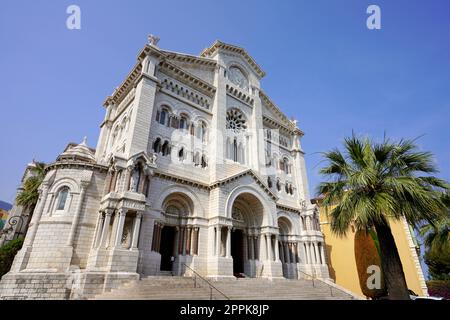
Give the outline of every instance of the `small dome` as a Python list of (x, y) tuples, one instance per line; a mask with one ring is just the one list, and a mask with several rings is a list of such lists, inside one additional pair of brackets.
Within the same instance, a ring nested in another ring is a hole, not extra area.
[(66, 148), (62, 154), (58, 157), (57, 161), (70, 160), (75, 160), (91, 162), (95, 163), (95, 150), (92, 149), (87, 146), (87, 140), (85, 136), (82, 143), (78, 144), (70, 143)]

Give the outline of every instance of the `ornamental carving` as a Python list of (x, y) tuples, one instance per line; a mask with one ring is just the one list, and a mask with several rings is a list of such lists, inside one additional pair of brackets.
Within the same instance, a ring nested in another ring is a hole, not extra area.
[(236, 133), (247, 130), (247, 126), (245, 118), (241, 111), (237, 109), (231, 109), (227, 111), (226, 122), (226, 129), (230, 130)]
[(248, 81), (246, 77), (239, 68), (235, 67), (231, 67), (229, 70), (229, 80), (234, 84), (240, 88), (246, 90), (248, 90), (249, 84), (248, 86)]
[(232, 214), (232, 218), (235, 220), (242, 221), (244, 221), (244, 219), (241, 211), (237, 208), (233, 208)]

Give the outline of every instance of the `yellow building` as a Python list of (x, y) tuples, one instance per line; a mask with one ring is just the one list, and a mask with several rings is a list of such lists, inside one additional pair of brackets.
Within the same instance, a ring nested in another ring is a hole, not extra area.
[[(355, 235), (355, 230), (350, 229), (346, 237), (340, 237), (331, 232), (329, 216), (330, 209), (325, 207), (320, 206), (320, 200), (315, 199), (313, 202), (319, 205), (320, 219), (321, 228), (325, 238), (326, 253), (330, 276), (336, 283), (353, 292), (362, 296), (363, 294), (361, 289), (357, 270), (355, 254), (355, 245), (354, 241)], [(409, 289), (421, 296), (428, 296), (425, 280), (417, 252), (417, 246), (414, 242), (410, 227), (404, 219), (402, 221), (390, 221), (391, 229), (398, 249), (407, 283)]]

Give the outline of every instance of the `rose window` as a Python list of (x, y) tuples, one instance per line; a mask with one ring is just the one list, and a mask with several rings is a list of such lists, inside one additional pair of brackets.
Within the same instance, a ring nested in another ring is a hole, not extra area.
[(227, 111), (226, 122), (226, 128), (234, 132), (238, 132), (243, 131), (247, 129), (246, 121), (243, 115), (239, 110), (235, 109), (230, 109), (232, 110)]

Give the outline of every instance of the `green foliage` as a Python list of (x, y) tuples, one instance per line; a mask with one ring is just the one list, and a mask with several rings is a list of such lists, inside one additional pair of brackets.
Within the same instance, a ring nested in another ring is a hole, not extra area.
[(436, 221), (442, 217), (445, 205), (440, 196), (443, 190), (449, 190), (449, 184), (445, 181), (431, 175), (437, 172), (431, 153), (419, 151), (414, 141), (410, 140), (401, 140), (397, 142), (393, 142), (387, 139), (380, 143), (374, 142), (368, 138), (360, 138), (353, 135), (345, 140), (343, 153), (337, 148), (323, 154), (326, 164), (319, 172), (328, 180), (319, 184), (318, 193), (323, 196), (323, 206), (334, 206), (330, 214), (331, 220), (331, 230), (336, 234), (342, 236), (346, 235), (351, 224), (355, 225), (356, 230), (368, 232), (373, 228), (377, 231), (383, 269), (389, 294), (394, 299), (408, 299), (406, 282), (397, 248), (389, 226), (389, 221), (405, 217), (408, 223), (415, 226), (421, 221)]
[(355, 224), (357, 230), (369, 231), (375, 224), (382, 224), (391, 219), (398, 219), (404, 215), (410, 224), (415, 225), (421, 220), (433, 221), (442, 216), (442, 210), (445, 206), (440, 198), (441, 190), (448, 190), (449, 186), (447, 182), (429, 175), (438, 171), (433, 164), (432, 154), (425, 152), (419, 152), (414, 142), (409, 140), (402, 140), (397, 143), (385, 140), (381, 143), (375, 143), (367, 138), (363, 139), (353, 136), (344, 141), (344, 153), (337, 149), (324, 153), (326, 166), (320, 170), (321, 174), (327, 177), (328, 181), (320, 184), (318, 192), (324, 196), (323, 205), (337, 204), (331, 212), (331, 230), (340, 235), (345, 235), (351, 223)]
[(20, 238), (13, 240), (8, 243), (2, 247), (0, 249), (0, 277), (1, 277), (9, 271), (13, 262), (15, 256), (17, 252), (21, 249), (23, 242), (24, 238)]
[(450, 299), (450, 280), (433, 280), (427, 282), (428, 292), (431, 296), (440, 297), (442, 297), (446, 299)]
[(443, 211), (443, 215), (442, 218), (436, 221), (432, 221), (421, 226), (419, 233), (424, 238), (424, 242), (426, 249), (424, 259), (428, 266), (431, 279), (450, 279), (450, 197), (448, 193), (443, 193), (441, 198), (446, 207)]
[(39, 197), (39, 187), (43, 180), (45, 176), (45, 164), (38, 162), (34, 168), (30, 169), (33, 175), (27, 179), (24, 183), (23, 189), (21, 193), (17, 195), (16, 200), (17, 204), (31, 210), (35, 207)]

